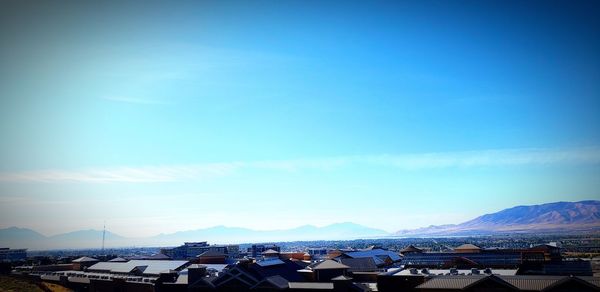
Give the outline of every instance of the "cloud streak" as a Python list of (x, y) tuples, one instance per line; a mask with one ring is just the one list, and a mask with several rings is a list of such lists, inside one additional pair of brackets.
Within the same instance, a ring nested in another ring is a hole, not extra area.
[(369, 157), (364, 160), (373, 163), (393, 166), (408, 170), (438, 168), (453, 168), (489, 167), (528, 165), (576, 164), (600, 164), (600, 148), (578, 148), (576, 149), (517, 149), (473, 151), (442, 153), (432, 153), (408, 155), (383, 155)]
[(455, 152), (388, 155), (349, 156), (309, 159), (213, 163), (186, 165), (105, 168), (101, 169), (67, 170), (48, 170), (17, 172), (0, 172), (0, 182), (35, 182), (40, 183), (63, 182), (96, 183), (154, 183), (184, 181), (203, 180), (231, 175), (242, 170), (265, 170), (290, 172), (301, 171), (334, 171), (341, 168), (363, 166), (385, 167), (407, 171), (415, 171), (431, 169), (458, 168), (497, 167), (548, 165), (593, 165), (600, 164), (600, 148), (578, 148), (574, 149), (515, 149)]

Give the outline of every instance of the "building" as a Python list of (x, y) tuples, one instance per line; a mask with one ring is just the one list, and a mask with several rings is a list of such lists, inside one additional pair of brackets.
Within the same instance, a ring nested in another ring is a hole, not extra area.
[(388, 273), (360, 271), (376, 268), (372, 257), (340, 258), (340, 262), (333, 260), (326, 260), (311, 264), (301, 261), (273, 257), (262, 260), (245, 259), (235, 264), (191, 264), (187, 261), (149, 260), (135, 260), (111, 262), (99, 262), (89, 267), (85, 271), (61, 270), (66, 267), (47, 267), (47, 270), (21, 269), (17, 268), (13, 273), (25, 277), (30, 277), (49, 282), (55, 282), (77, 291), (107, 292), (122, 291), (148, 292), (261, 291), (287, 290), (294, 291), (330, 291), (334, 292), (349, 291), (426, 291), (448, 292), (455, 291), (469, 291), (473, 292), (486, 291), (497, 292), (506, 291), (583, 292), (600, 291), (600, 278), (577, 276), (516, 275), (517, 270), (491, 269), (447, 269), (443, 270), (429, 269), (391, 269)]
[(314, 275), (314, 279), (318, 282), (330, 281), (332, 279), (339, 276), (346, 276), (347, 272), (350, 267), (348, 266), (333, 260), (326, 260), (313, 264), (307, 267), (310, 272), (311, 270)]
[(400, 253), (403, 255), (411, 253), (421, 253), (424, 251), (412, 245), (410, 245), (400, 250)]
[(451, 268), (466, 269), (474, 268), (479, 269), (489, 268), (498, 269), (519, 269), (519, 275), (524, 275), (589, 276), (593, 275), (591, 263), (587, 261), (563, 261), (561, 254), (560, 249), (557, 245), (547, 244), (539, 245), (523, 249), (500, 249), (496, 248), (484, 249), (472, 244), (464, 244), (455, 248), (450, 252), (420, 252), (410, 247), (406, 249), (401, 262), (406, 268), (412, 268), (447, 269)]
[(560, 249), (561, 248), (554, 244), (541, 244), (543, 245), (538, 245), (522, 251), (526, 258), (527, 257), (535, 258), (539, 258), (539, 254), (543, 256), (543, 260), (547, 262), (561, 262), (562, 258)]
[(451, 267), (468, 269), (471, 268), (511, 268), (526, 267), (533, 270), (540, 270), (543, 265), (561, 262), (560, 249), (555, 246), (547, 245), (543, 245), (525, 249), (484, 249), (472, 244), (464, 244), (455, 248), (450, 252), (420, 252), (411, 248), (403, 253), (402, 264), (409, 268), (451, 268)]
[(27, 258), (27, 249), (16, 249), (4, 248), (0, 248), (0, 262), (6, 262), (19, 261), (26, 260)]
[[(289, 287), (289, 282), (301, 282), (304, 280), (302, 276), (298, 271), (304, 267), (293, 261), (276, 259), (255, 262), (249, 261), (243, 261), (232, 267), (226, 270), (217, 278), (211, 281), (211, 285), (221, 291), (245, 291), (259, 288), (266, 289), (267, 286), (277, 289), (285, 289)], [(201, 283), (203, 287), (207, 284)], [(195, 287), (197, 285), (190, 283)]]
[(255, 244), (248, 248), (247, 251), (253, 258), (256, 258), (262, 255), (262, 253), (268, 250), (272, 250), (277, 252), (281, 252), (281, 248), (278, 246), (273, 244), (267, 245), (261, 244), (257, 245)]
[(308, 247), (307, 252), (312, 258), (322, 258), (327, 256), (329, 251), (329, 249), (327, 248), (309, 248)]
[(371, 257), (365, 257), (363, 258), (343, 258), (339, 259), (340, 263), (349, 267), (347, 272), (383, 272), (383, 269), (377, 266), (373, 258)]
[[(93, 292), (118, 291), (153, 292), (157, 291), (166, 292), (179, 290), (170, 290), (177, 279), (179, 273), (189, 265), (189, 261), (149, 260), (135, 260), (111, 262), (98, 262), (82, 270), (75, 270), (76, 263), (85, 264), (94, 262), (84, 257), (73, 263), (69, 264), (27, 267), (16, 267), (12, 274), (49, 282), (55, 282), (76, 291), (89, 291)], [(164, 284), (171, 288), (163, 288)]]
[(488, 268), (484, 269), (478, 269), (474, 268), (468, 269), (458, 269), (454, 268), (446, 269), (426, 269), (428, 268), (421, 269), (411, 268), (407, 269), (399, 270), (388, 272), (389, 275), (403, 276), (416, 275), (428, 276), (455, 275), (493, 275), (512, 276), (517, 275), (518, 271), (517, 269), (492, 269)]
[(479, 253), (481, 252), (481, 248), (475, 245), (471, 244), (464, 244), (454, 248), (454, 252), (459, 253)]
[(164, 254), (160, 253), (157, 254), (147, 255), (146, 255), (130, 257), (129, 259), (132, 260), (172, 260), (172, 258)]
[(467, 269), (472, 268), (485, 268), (489, 267), (494, 268), (516, 268), (520, 266), (521, 262), (521, 254), (517, 252), (485, 253), (458, 253), (454, 252), (448, 253), (439, 253), (416, 253), (406, 254), (402, 260), (402, 264), (409, 268), (463, 268)]
[(337, 277), (333, 277), (329, 282), (318, 282), (305, 278), (300, 269), (303, 267), (298, 261), (282, 260), (276, 259), (269, 259), (262, 261), (255, 262), (249, 261), (243, 261), (236, 265), (224, 270), (222, 274), (217, 277), (206, 275), (201, 267), (197, 268), (191, 266), (187, 269), (195, 269), (194, 276), (190, 270), (187, 278), (188, 286), (187, 290), (179, 290), (182, 291), (194, 291), (196, 292), (205, 291), (278, 291), (285, 290), (303, 292), (336, 291), (371, 291), (371, 289), (364, 285), (359, 283), (353, 283), (351, 278), (345, 276)]
[(199, 255), (198, 255), (194, 262), (198, 264), (226, 264), (227, 260), (227, 255), (224, 253), (214, 250), (209, 250)]
[(81, 257), (72, 261), (73, 267), (74, 270), (78, 271), (82, 271), (88, 268), (89, 267), (94, 265), (100, 261), (97, 259), (89, 257)]
[(190, 264), (188, 261), (178, 260), (132, 260), (125, 262), (99, 262), (87, 268), (87, 272), (94, 273), (104, 273), (120, 275), (139, 276), (159, 276), (161, 272), (169, 270), (178, 271), (182, 270)]
[(593, 276), (592, 265), (590, 261), (578, 260), (576, 261), (563, 261), (557, 263), (553, 262), (537, 265), (522, 265), (519, 271), (521, 275), (544, 275), (567, 276), (571, 275), (576, 276)]
[(194, 258), (198, 255), (206, 251), (206, 250), (201, 249), (209, 246), (207, 242), (186, 242), (182, 245), (174, 248), (164, 248), (160, 250), (160, 253), (168, 256), (173, 259), (189, 259)]
[(309, 261), (312, 259), (310, 255), (308, 253), (302, 252), (281, 252), (283, 253), (279, 253), (279, 258), (282, 259), (292, 259), (302, 261)]
[(179, 260), (188, 260), (195, 259), (199, 255), (204, 253), (208, 251), (213, 251), (225, 254), (229, 258), (235, 259), (239, 257), (239, 245), (210, 245), (205, 241), (203, 242), (186, 242), (182, 245), (178, 247), (166, 249), (161, 249), (161, 253), (168, 256), (172, 259)]
[(402, 259), (398, 253), (391, 251), (378, 248), (374, 249), (371, 249), (355, 251), (345, 252), (341, 253), (336, 259), (346, 259), (350, 258), (354, 259), (367, 258), (371, 258), (377, 267), (381, 268), (384, 267), (391, 267), (396, 263), (400, 263)]

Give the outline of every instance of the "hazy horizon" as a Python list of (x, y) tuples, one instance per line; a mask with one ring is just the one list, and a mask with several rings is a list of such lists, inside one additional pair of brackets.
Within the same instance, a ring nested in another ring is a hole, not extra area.
[(15, 226), (33, 229), (47, 235), (85, 229), (102, 230), (103, 223), (116, 234), (138, 237), (223, 225), (260, 230), (288, 229), (309, 224), (317, 227), (346, 221), (387, 231), (459, 223), (513, 206), (600, 199), (600, 8), (600, 2), (532, 1), (443, 2), (435, 1), (368, 2), (329, 1), (320, 3), (216, 1), (170, 3), (123, 1), (102, 3), (3, 1), (0, 18), (0, 228)]
[[(246, 227), (238, 225), (229, 225), (221, 224), (206, 226), (188, 226), (189, 229), (177, 230), (173, 230), (166, 232), (157, 229), (154, 234), (148, 234), (140, 236), (131, 236), (128, 234), (117, 234), (111, 230), (110, 226), (103, 225), (101, 229), (95, 228), (90, 228), (82, 227), (82, 229), (72, 230), (67, 230), (52, 234), (47, 234), (31, 228), (13, 225), (14, 226), (0, 226), (0, 229), (8, 229), (12, 228), (27, 229), (37, 232), (44, 236), (49, 237), (83, 231), (104, 231), (128, 238), (143, 238), (166, 234), (171, 234), (183, 232), (200, 230), (218, 228), (224, 228), (233, 229), (240, 228), (258, 232), (281, 231), (285, 231), (305, 227), (311, 227), (322, 228), (337, 225), (347, 225), (347, 224), (365, 227), (372, 229), (378, 229), (390, 234), (405, 230), (416, 230), (433, 226), (450, 225), (456, 225), (486, 215), (490, 215), (489, 214), (480, 214), (476, 217), (467, 219), (466, 221), (454, 222), (447, 222), (443, 224), (433, 225), (427, 225), (405, 228), (403, 224), (400, 224), (396, 229), (383, 229), (377, 226), (368, 226), (349, 221), (341, 222), (331, 222), (323, 224), (307, 224), (292, 226), (288, 226), (284, 228), (279, 228), (263, 229), (250, 227)], [(590, 199), (579, 201), (580, 202), (600, 202), (599, 200)], [(515, 207), (530, 206), (532, 205), (518, 205), (507, 208), (510, 209)], [(560, 202), (547, 202), (536, 205), (544, 205)], [(497, 210), (493, 213), (506, 210), (505, 208), (501, 210)], [(563, 203), (567, 201), (559, 201)]]

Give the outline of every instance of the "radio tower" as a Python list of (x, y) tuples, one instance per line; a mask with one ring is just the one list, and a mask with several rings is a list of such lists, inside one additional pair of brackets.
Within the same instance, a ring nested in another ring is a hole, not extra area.
[(105, 241), (105, 235), (106, 231), (105, 224), (105, 220), (104, 222), (103, 229), (102, 244), (102, 254), (104, 253)]

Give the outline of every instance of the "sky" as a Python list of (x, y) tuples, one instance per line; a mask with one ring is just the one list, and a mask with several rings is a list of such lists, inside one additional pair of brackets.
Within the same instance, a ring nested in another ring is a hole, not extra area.
[(222, 225), (265, 230), (289, 228), (307, 224), (319, 226), (340, 222), (352, 222), (389, 231), (460, 222), (513, 206), (600, 198), (600, 3), (596, 1), (274, 1), (25, 1), (0, 1), (0, 228), (19, 226), (50, 235), (81, 229), (106, 229), (126, 237), (144, 236)]

